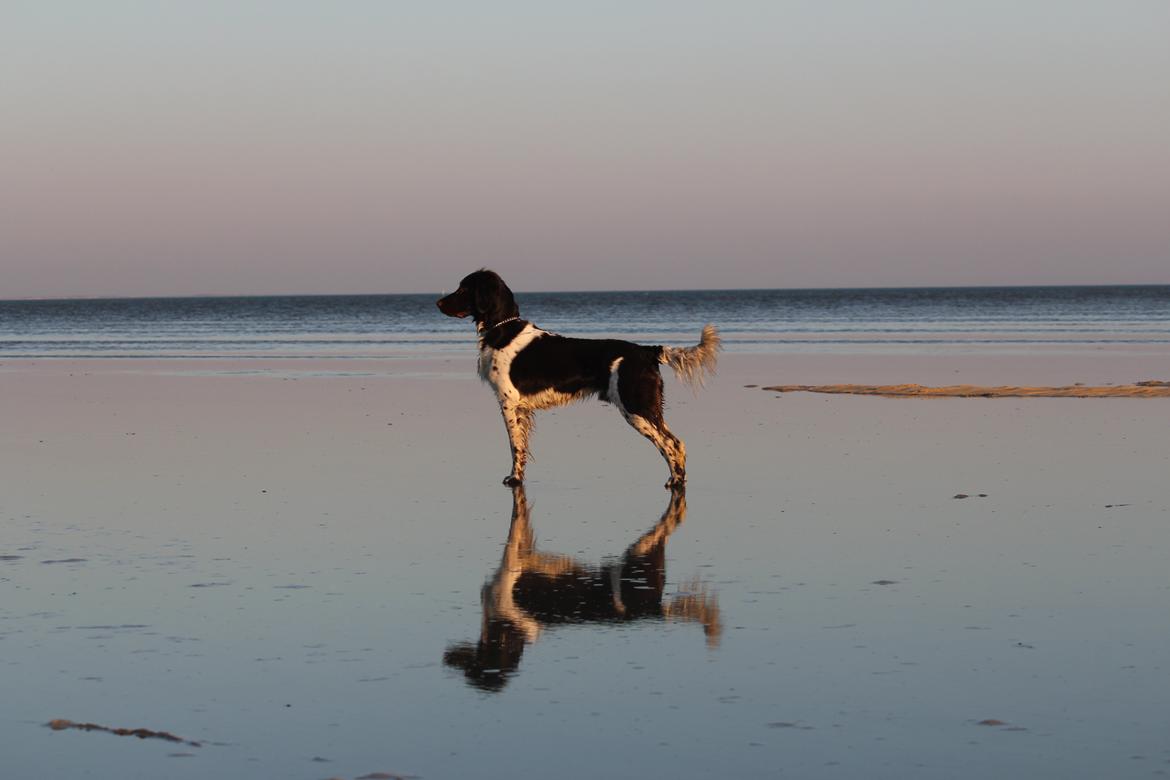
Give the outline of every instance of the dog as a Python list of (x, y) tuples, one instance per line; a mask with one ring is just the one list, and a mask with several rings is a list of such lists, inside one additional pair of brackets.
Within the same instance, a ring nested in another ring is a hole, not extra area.
[(676, 621), (701, 624), (708, 647), (717, 647), (722, 635), (722, 621), (717, 597), (698, 578), (689, 581), (677, 595), (664, 599), (665, 573), (665, 549), (667, 540), (686, 517), (685, 491), (671, 490), (669, 503), (656, 525), (632, 543), (619, 559), (611, 559), (599, 566), (586, 564), (565, 555), (540, 551), (536, 548), (524, 486), (513, 487), (512, 519), (500, 566), (482, 588), (481, 601), (483, 611), (479, 641), (449, 644), (442, 658), (446, 666), (462, 670), (469, 684), (484, 691), (497, 692), (516, 674), (526, 645), (534, 643), (545, 629), (562, 624), (611, 623), (642, 621)]
[(523, 484), (534, 414), (538, 410), (564, 405), (594, 395), (614, 405), (631, 426), (656, 446), (670, 469), (667, 489), (684, 486), (686, 479), (686, 451), (683, 441), (669, 430), (663, 416), (663, 385), (659, 365), (669, 364), (679, 378), (697, 389), (706, 376), (713, 374), (721, 341), (713, 325), (703, 327), (699, 344), (690, 347), (646, 346), (622, 340), (569, 338), (544, 331), (522, 318), (511, 290), (496, 273), (482, 268), (462, 279), (456, 291), (437, 300), (438, 309), (447, 316), (474, 319), (479, 341), (479, 375), (494, 388), (507, 430), (512, 457), (512, 471), (503, 481), (508, 487)]

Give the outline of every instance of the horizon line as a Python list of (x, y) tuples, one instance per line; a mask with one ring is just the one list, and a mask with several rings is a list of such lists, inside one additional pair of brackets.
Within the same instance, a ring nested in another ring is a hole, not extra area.
[[(1169, 287), (1170, 282), (1154, 283), (1039, 284), (922, 285), (884, 285), (839, 287), (827, 286), (801, 287), (658, 288), (626, 289), (512, 290), (519, 294), (558, 294), (581, 293), (586, 294), (613, 293), (758, 292), (852, 291), (903, 290), (1016, 289), (1058, 288), (1065, 289)], [(146, 294), (136, 295), (25, 296), (12, 298), (0, 298), (0, 303), (31, 302), (163, 300), (338, 297), (421, 296), (431, 295), (441, 291), (420, 292), (378, 292), (350, 293), (346, 292), (294, 293), (200, 293), (169, 295)]]

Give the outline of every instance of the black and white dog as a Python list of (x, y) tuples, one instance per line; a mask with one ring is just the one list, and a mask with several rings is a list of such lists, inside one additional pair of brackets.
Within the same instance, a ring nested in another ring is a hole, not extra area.
[(503, 483), (512, 486), (522, 484), (534, 412), (594, 395), (616, 406), (626, 421), (659, 449), (671, 472), (666, 488), (676, 488), (685, 485), (686, 452), (683, 442), (669, 430), (663, 417), (663, 385), (659, 364), (669, 364), (681, 380), (697, 387), (706, 375), (713, 373), (721, 341), (713, 325), (704, 326), (699, 344), (691, 347), (645, 346), (622, 340), (569, 338), (547, 332), (522, 319), (511, 291), (496, 273), (482, 269), (465, 277), (456, 291), (436, 301), (441, 312), (449, 316), (474, 318), (479, 338), (479, 375), (495, 389), (508, 434), (512, 453), (512, 470)]

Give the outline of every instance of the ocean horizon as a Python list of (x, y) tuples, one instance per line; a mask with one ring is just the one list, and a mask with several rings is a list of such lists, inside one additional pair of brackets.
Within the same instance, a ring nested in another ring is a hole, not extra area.
[[(1101, 285), (1097, 286), (1010, 286), (516, 292), (522, 315), (542, 328), (566, 335), (625, 338), (646, 343), (689, 343), (707, 322), (719, 327), (729, 352), (851, 352), (998, 349), (1064, 350), (1113, 344), (1120, 348), (1170, 343), (1170, 285)], [(19, 299), (0, 301), (0, 358), (387, 358), (445, 353), (466, 349), (474, 333), (467, 322), (443, 317), (434, 306), (437, 293), (412, 293)]]
[[(688, 293), (692, 292), (733, 293), (744, 292), (903, 291), (1071, 289), (1075, 290), (1161, 288), (1170, 289), (1170, 283), (1103, 283), (1097, 284), (997, 284), (959, 285), (887, 285), (780, 287), (736, 287), (718, 288), (702, 287), (529, 290), (514, 288), (513, 292), (518, 295), (546, 295), (645, 293)], [(227, 293), (210, 292), (172, 295), (160, 294), (122, 295), (35, 295), (0, 298), (0, 304), (31, 301), (42, 302), (108, 300), (112, 301), (226, 298), (233, 299), (256, 298), (337, 298), (379, 296), (424, 296), (441, 295), (451, 290), (363, 293), (347, 292), (292, 293), (286, 292)]]

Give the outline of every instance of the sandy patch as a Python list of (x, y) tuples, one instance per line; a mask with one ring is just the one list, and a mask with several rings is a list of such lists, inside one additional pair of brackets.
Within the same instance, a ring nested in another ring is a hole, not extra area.
[(959, 385), (933, 387), (914, 384), (879, 385), (846, 384), (824, 385), (785, 385), (765, 386), (764, 390), (783, 393), (790, 392), (807, 392), (835, 394), (873, 395), (891, 397), (981, 397), (985, 398), (1010, 397), (1141, 398), (1170, 397), (1170, 382), (1150, 380), (1124, 385), (1095, 386), (1073, 385), (1053, 387), (997, 386)]

